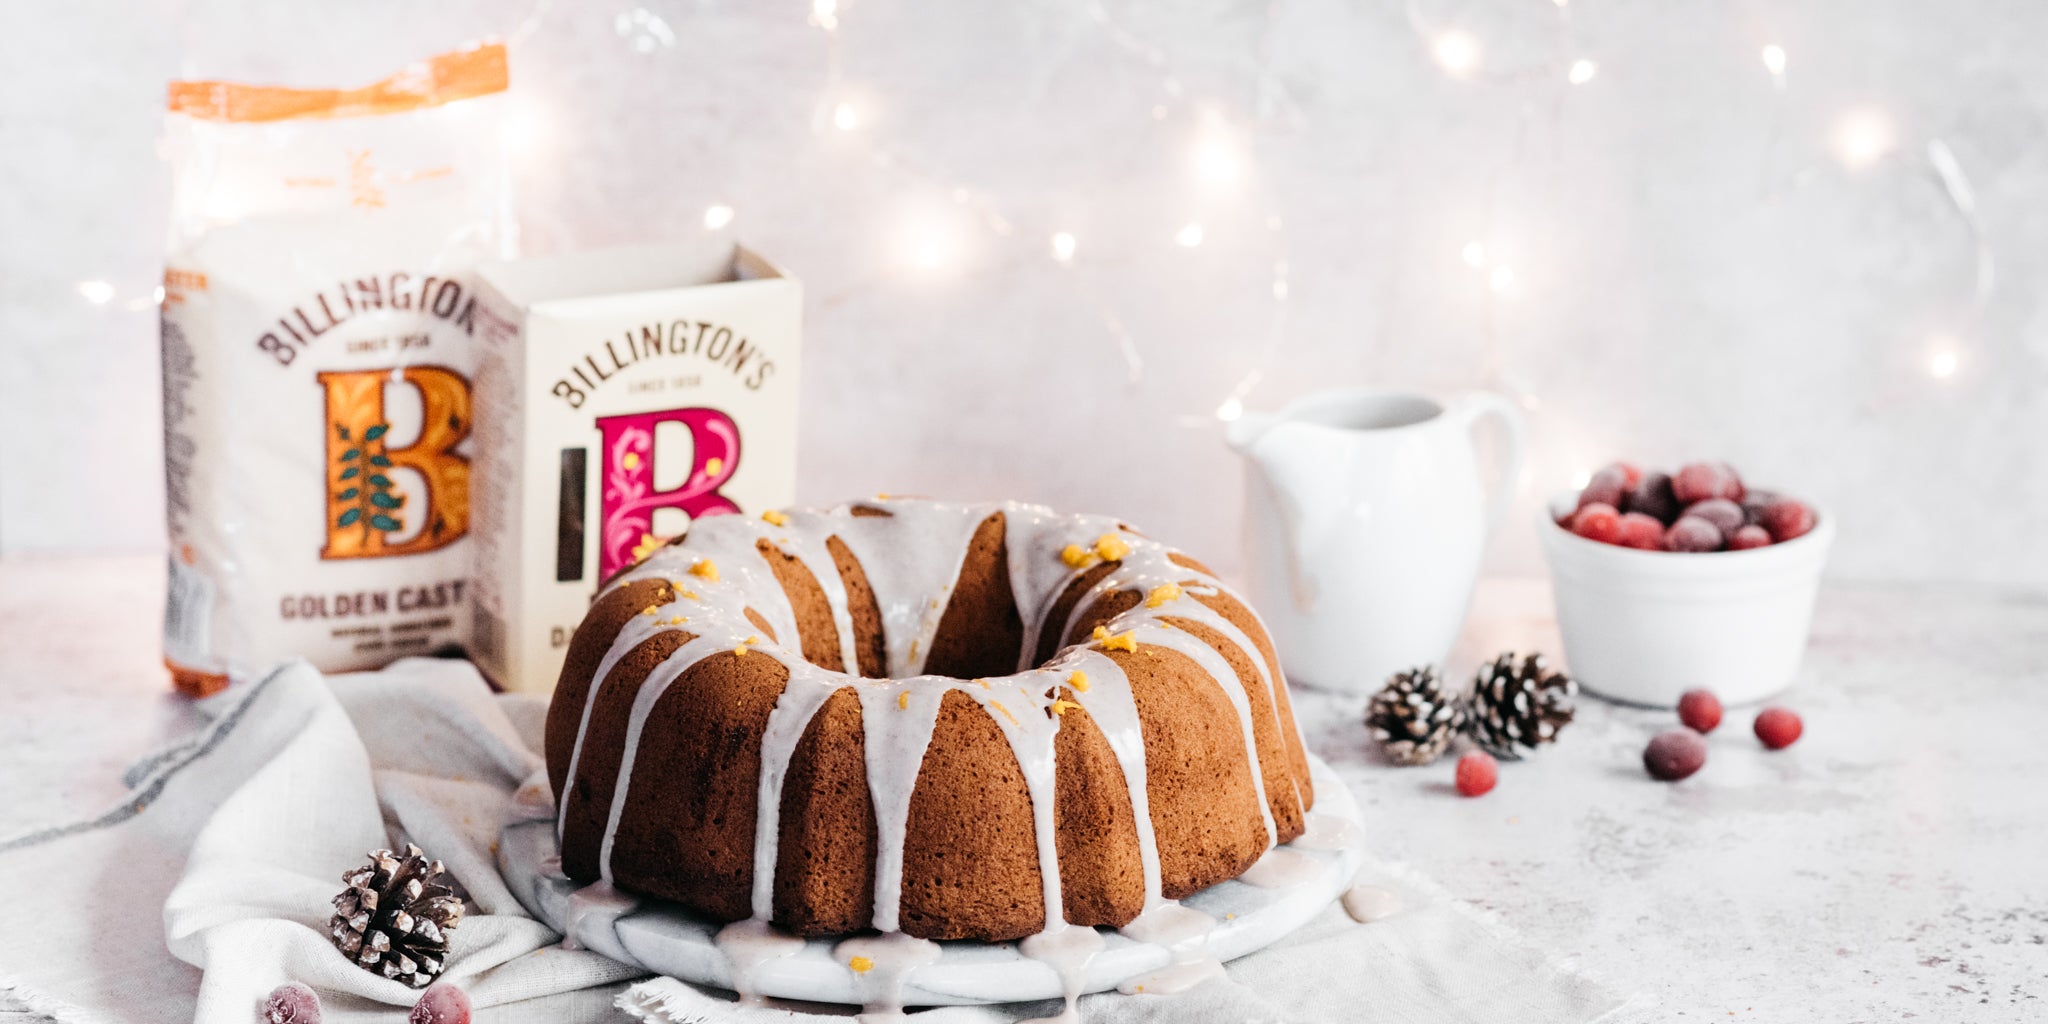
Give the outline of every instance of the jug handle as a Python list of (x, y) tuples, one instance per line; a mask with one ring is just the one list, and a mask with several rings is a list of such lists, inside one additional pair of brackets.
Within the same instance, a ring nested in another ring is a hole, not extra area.
[(1487, 527), (1489, 534), (1495, 529), (1513, 501), (1519, 481), (1524, 453), (1525, 423), (1520, 409), (1504, 397), (1491, 392), (1470, 392), (1460, 397), (1455, 407), (1455, 415), (1460, 426), (1469, 433), (1480, 419), (1489, 416), (1497, 419), (1501, 425), (1505, 446), (1499, 478), (1495, 481), (1487, 510)]

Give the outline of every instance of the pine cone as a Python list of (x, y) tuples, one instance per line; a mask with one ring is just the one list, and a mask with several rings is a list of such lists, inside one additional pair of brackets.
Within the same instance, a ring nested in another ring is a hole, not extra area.
[(1577, 691), (1576, 683), (1566, 675), (1546, 669), (1541, 654), (1532, 654), (1519, 659), (1510, 651), (1479, 668), (1471, 700), (1470, 731), (1476, 741), (1498, 756), (1515, 760), (1544, 744), (1555, 742), (1557, 733), (1574, 718), (1573, 700)]
[(342, 876), (348, 887), (332, 900), (336, 910), (330, 923), (333, 942), (360, 967), (418, 988), (426, 986), (443, 968), (448, 950), (447, 933), (461, 922), (463, 902), (442, 878), (443, 863), (426, 860), (420, 848), (409, 843), (402, 857), (389, 850), (371, 851), (369, 863)]
[(1403, 765), (1428, 764), (1441, 756), (1466, 723), (1467, 715), (1461, 700), (1446, 695), (1434, 667), (1424, 666), (1393, 675), (1371, 701), (1366, 716), (1366, 726), (1393, 762)]

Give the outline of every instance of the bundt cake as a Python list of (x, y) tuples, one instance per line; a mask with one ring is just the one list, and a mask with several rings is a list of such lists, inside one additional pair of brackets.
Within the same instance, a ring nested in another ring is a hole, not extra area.
[(1300, 836), (1313, 797), (1306, 754), (1270, 638), (1251, 609), (1200, 563), (1107, 517), (1057, 515), (1039, 506), (879, 499), (825, 510), (708, 517), (604, 587), (573, 637), (548, 717), (545, 742), (563, 873), (676, 903), (715, 921), (758, 920), (803, 937), (875, 930), (932, 939), (1008, 940), (1072, 924), (1124, 926), (1146, 909), (1240, 875), (1273, 846)]

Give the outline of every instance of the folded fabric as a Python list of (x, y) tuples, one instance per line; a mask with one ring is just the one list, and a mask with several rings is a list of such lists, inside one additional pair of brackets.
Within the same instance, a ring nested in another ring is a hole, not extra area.
[[(328, 921), (343, 872), (364, 862), (368, 851), (412, 842), (443, 862), (472, 902), (452, 941), (446, 977), (469, 992), (480, 1020), (509, 1023), (624, 1019), (624, 1014), (673, 1023), (830, 1020), (831, 1007), (740, 1008), (725, 994), (662, 978), (622, 991), (639, 972), (593, 953), (560, 949), (557, 934), (518, 905), (496, 869), (495, 846), (515, 788), (538, 769), (543, 700), (492, 694), (471, 665), (413, 658), (379, 672), (325, 678), (301, 662), (287, 665), (256, 684), (215, 699), (211, 724), (139, 765), (132, 800), (94, 819), (0, 842), (0, 872), (28, 881), (0, 933), (0, 985), (33, 1008), (68, 1024), (110, 1021), (248, 1022), (272, 987), (296, 979), (319, 991), (328, 1022), (398, 1022), (419, 993), (350, 964), (329, 940)], [(1368, 862), (1361, 879), (1399, 892), (1405, 910), (1371, 925), (1359, 925), (1335, 907), (1280, 944), (1230, 964), (1228, 977), (1176, 996), (1101, 994), (1081, 1000), (1084, 1021), (1350, 1021), (1572, 1023), (1598, 1020), (1623, 1002), (1610, 989), (1565, 968), (1420, 876), (1393, 865)], [(926, 1024), (1006, 1022), (1058, 1012), (1049, 1004), (935, 1010), (913, 1015)]]

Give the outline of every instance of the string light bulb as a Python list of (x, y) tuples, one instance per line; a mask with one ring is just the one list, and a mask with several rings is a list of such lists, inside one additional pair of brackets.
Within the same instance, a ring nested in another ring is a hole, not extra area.
[(828, 32), (835, 31), (838, 25), (837, 16), (837, 0), (813, 0), (810, 23)]
[(115, 290), (112, 284), (103, 280), (89, 280), (76, 283), (76, 290), (88, 302), (95, 305), (103, 305), (111, 301), (115, 294)]
[(723, 204), (715, 204), (706, 208), (703, 217), (703, 223), (706, 229), (715, 231), (721, 229), (730, 224), (736, 213), (731, 206)]
[(1782, 77), (1785, 73), (1787, 65), (1787, 55), (1785, 50), (1777, 44), (1768, 44), (1761, 48), (1760, 56), (1763, 63), (1769, 73), (1775, 77)]
[(836, 105), (832, 116), (833, 124), (841, 131), (852, 131), (859, 126), (859, 116), (857, 111), (849, 102), (841, 102)]
[(1202, 244), (1205, 234), (1202, 225), (1196, 222), (1190, 222), (1182, 227), (1174, 236), (1175, 241), (1180, 245), (1187, 248), (1193, 248)]
[(1959, 355), (1952, 343), (1944, 339), (1939, 341), (1929, 360), (1928, 371), (1931, 377), (1937, 380), (1944, 380), (1954, 377), (1959, 367)]
[(1462, 77), (1477, 69), (1481, 56), (1481, 49), (1477, 40), (1467, 33), (1452, 29), (1437, 36), (1432, 45), (1432, 53), (1439, 66), (1455, 77)]
[(1461, 251), (1461, 258), (1466, 265), (1474, 269), (1482, 268), (1486, 265), (1487, 253), (1485, 245), (1481, 241), (1474, 240), (1465, 244)]
[(1569, 69), (1567, 77), (1569, 82), (1574, 85), (1581, 85), (1591, 81), (1596, 76), (1598, 67), (1596, 63), (1589, 59), (1580, 59), (1573, 62)]
[(1488, 278), (1489, 286), (1494, 293), (1503, 293), (1507, 291), (1513, 286), (1515, 278), (1511, 268), (1504, 266), (1496, 266), (1491, 271)]
[(1897, 144), (1896, 129), (1889, 117), (1881, 111), (1868, 107), (1851, 110), (1837, 121), (1832, 138), (1832, 144), (1838, 158), (1848, 167), (1855, 169), (1870, 165), (1890, 152)]
[(1062, 231), (1051, 235), (1051, 247), (1053, 258), (1061, 264), (1072, 263), (1077, 247), (1077, 240), (1074, 235), (1068, 232)]
[(1203, 141), (1197, 148), (1194, 162), (1197, 175), (1204, 183), (1214, 187), (1224, 187), (1232, 184), (1237, 180), (1240, 171), (1238, 159), (1226, 141), (1213, 137)]

